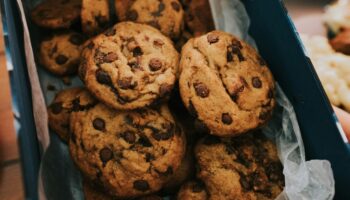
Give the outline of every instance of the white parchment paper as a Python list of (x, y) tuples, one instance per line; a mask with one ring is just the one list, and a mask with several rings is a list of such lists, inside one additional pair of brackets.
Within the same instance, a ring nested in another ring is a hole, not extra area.
[[(37, 65), (34, 58), (33, 52), (35, 49), (32, 45), (33, 36), (30, 36), (25, 15), (24, 8), (30, 8), (40, 0), (26, 0), (24, 7), (21, 0), (16, 0), (20, 8), (24, 30), (24, 34), (26, 58), (31, 85), (34, 115), (37, 128), (38, 138), (42, 146), (43, 152), (39, 181), (40, 199), (61, 200), (72, 200), (83, 199), (81, 180), (80, 174), (70, 159), (69, 152), (66, 144), (62, 143), (58, 137), (54, 134), (49, 134), (47, 126), (47, 121), (46, 104), (50, 103), (55, 93), (46, 89), (48, 84), (53, 85), (58, 89), (62, 89), (66, 87), (61, 80), (51, 75)], [(277, 107), (272, 119), (263, 132), (276, 141), (280, 158), (284, 166), (284, 172), (286, 185), (284, 191), (277, 199), (280, 200), (286, 199), (293, 200), (331, 200), (334, 195), (334, 180), (331, 167), (329, 162), (324, 160), (317, 160), (305, 161), (305, 153), (300, 131), (294, 110), (291, 104), (279, 86), (277, 86)], [(222, 30), (232, 33), (256, 47), (254, 40), (248, 34), (249, 22), (249, 18), (242, 3), (238, 0), (210, 0), (211, 6), (216, 28)], [(72, 86), (82, 85), (76, 77), (72, 82)], [(38, 32), (32, 31), (31, 34), (39, 34)]]

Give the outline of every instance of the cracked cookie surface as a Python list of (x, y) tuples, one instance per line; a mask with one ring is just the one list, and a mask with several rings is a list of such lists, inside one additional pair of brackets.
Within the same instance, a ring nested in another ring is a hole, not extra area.
[(72, 113), (70, 126), (72, 130), (72, 135), (69, 143), (71, 156), (78, 167), (87, 178), (103, 186), (110, 194), (120, 198), (132, 198), (137, 197), (155, 192), (161, 189), (170, 176), (177, 170), (183, 157), (186, 143), (183, 133), (174, 121), (166, 105), (164, 105), (155, 110), (151, 109), (143, 109), (136, 111), (115, 111), (102, 104), (99, 104), (94, 107), (85, 111)]
[(117, 14), (120, 21), (132, 21), (136, 22), (150, 25), (158, 29), (165, 35), (173, 39), (179, 38), (184, 25), (184, 12), (181, 3), (177, 0), (115, 0), (115, 5)]
[(273, 200), (283, 191), (284, 183), (283, 168), (278, 158), (276, 146), (260, 132), (256, 132), (232, 138), (220, 138), (213, 136), (207, 136), (198, 143), (195, 150), (195, 155), (199, 165), (199, 169), (196, 176), (201, 179), (205, 184), (211, 199), (219, 200), (224, 199), (231, 200)]
[(77, 71), (80, 63), (81, 47), (84, 41), (84, 37), (80, 34), (73, 32), (67, 32), (65, 33), (57, 34), (53, 36), (42, 41), (40, 45), (40, 49), (39, 60), (40, 64), (44, 66), (48, 70), (54, 74), (63, 76), (64, 75), (68, 75), (75, 74)]
[(110, 17), (109, 4), (108, 0), (82, 0), (81, 20), (83, 32), (88, 34), (91, 35), (95, 35), (101, 32), (106, 29), (110, 21)]
[(49, 125), (52, 130), (59, 135), (59, 136), (63, 141), (68, 142), (70, 135), (69, 127), (70, 119), (70, 114), (73, 112), (81, 111), (85, 109), (88, 109), (96, 104), (97, 102), (89, 93), (88, 91), (83, 88), (72, 88), (63, 90), (57, 93), (52, 103), (48, 107), (48, 119)]
[(209, 198), (205, 186), (203, 182), (199, 180), (192, 180), (194, 181), (190, 181), (181, 186), (181, 187), (177, 195), (177, 200), (208, 200)]
[(159, 31), (148, 25), (137, 24), (132, 22), (123, 22), (116, 25), (102, 34), (96, 37), (89, 42), (84, 49), (82, 55), (82, 63), (79, 69), (79, 74), (89, 90), (100, 100), (111, 107), (116, 109), (127, 110), (141, 108), (145, 106), (157, 104), (163, 99), (167, 98), (173, 87), (175, 82), (178, 69), (179, 56), (172, 43), (168, 38), (162, 35)]
[(34, 8), (31, 13), (31, 17), (34, 23), (40, 26), (45, 28), (56, 29), (68, 28), (79, 19), (81, 10), (81, 0), (46, 0), (41, 3)]
[(252, 47), (241, 41), (232, 35), (219, 31), (214, 31), (205, 35), (189, 40), (183, 47), (180, 64), (180, 78), (179, 83), (182, 100), (189, 111), (193, 115), (210, 130), (211, 134), (225, 137), (228, 136), (236, 136), (257, 128), (265, 124), (270, 117), (275, 104), (274, 94), (275, 90), (274, 81), (273, 77), (265, 62)]

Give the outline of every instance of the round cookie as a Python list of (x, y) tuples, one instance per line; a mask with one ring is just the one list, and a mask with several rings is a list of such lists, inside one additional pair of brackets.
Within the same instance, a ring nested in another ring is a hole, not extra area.
[(184, 154), (185, 144), (185, 138), (181, 130), (175, 123), (167, 107), (162, 106), (155, 110), (149, 109), (143, 109), (135, 111), (120, 111), (112, 110), (103, 104), (99, 104), (94, 107), (85, 111), (72, 113), (71, 118), (71, 123), (72, 135), (69, 143), (70, 151), (73, 160), (86, 178), (103, 186), (110, 194), (119, 198), (133, 198), (153, 193), (161, 189), (170, 175), (178, 169)]
[(116, 25), (102, 34), (94, 38), (87, 44), (82, 53), (82, 63), (79, 70), (79, 74), (88, 89), (100, 100), (111, 107), (122, 110), (126, 110), (135, 109), (157, 104), (167, 97), (173, 88), (176, 78), (178, 68), (179, 56), (171, 41), (151, 26), (133, 23), (134, 22), (123, 22)]
[(254, 200), (273, 200), (282, 192), (284, 185), (284, 177), (282, 173), (283, 169), (278, 157), (276, 146), (261, 133), (257, 132), (231, 138), (220, 138), (213, 136), (208, 136), (201, 140), (197, 145), (195, 150), (195, 154), (199, 167), (197, 175), (205, 184), (211, 199)]
[(33, 22), (39, 26), (47, 28), (54, 29), (68, 28), (79, 19), (81, 10), (81, 0), (44, 0), (31, 11), (31, 17)]
[(65, 75), (70, 75), (76, 73), (78, 69), (80, 63), (81, 47), (84, 41), (84, 37), (78, 33), (72, 32), (66, 32), (68, 33), (63, 33), (55, 35), (41, 42), (40, 47), (39, 60), (40, 64), (44, 66), (48, 70), (54, 74), (62, 76)]
[(101, 32), (106, 29), (109, 23), (110, 19), (109, 3), (108, 0), (82, 0), (81, 20), (83, 32), (88, 34), (89, 35), (94, 35)]
[(95, 99), (89, 94), (87, 90), (80, 88), (72, 88), (63, 90), (57, 93), (53, 101), (49, 106), (47, 110), (48, 110), (48, 122), (50, 127), (54, 132), (58, 134), (63, 141), (68, 142), (70, 134), (69, 127), (70, 120), (70, 116), (71, 112), (81, 111), (82, 110), (87, 109), (93, 106), (97, 103)]
[(184, 25), (184, 12), (182, 6), (178, 0), (115, 0), (115, 5), (117, 14), (120, 21), (132, 21), (136, 22), (150, 25), (158, 29), (165, 35), (173, 39), (177, 39), (180, 35)]
[(180, 76), (179, 83), (181, 96), (185, 105), (194, 116), (209, 129), (211, 134), (224, 137), (231, 136), (235, 136), (257, 128), (265, 124), (271, 115), (275, 104), (274, 94), (275, 88), (273, 77), (269, 69), (264, 61), (252, 47), (230, 34), (219, 31), (214, 31), (205, 35), (189, 40), (185, 45), (182, 50), (180, 65)]
[(186, 183), (181, 187), (177, 195), (177, 200), (205, 200), (209, 199), (205, 186), (203, 182), (199, 180), (195, 180)]

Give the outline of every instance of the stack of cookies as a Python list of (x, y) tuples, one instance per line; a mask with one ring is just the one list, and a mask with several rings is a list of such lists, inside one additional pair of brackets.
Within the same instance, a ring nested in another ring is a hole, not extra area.
[[(110, 14), (109, 2), (105, 0), (46, 0), (32, 10), (32, 21), (42, 27), (50, 29), (60, 29), (52, 37), (43, 41), (40, 46), (40, 64), (57, 76), (78, 75), (85, 86), (59, 91), (48, 109), (50, 128), (60, 136), (69, 146), (71, 156), (84, 178), (83, 188), (86, 199), (162, 199), (162, 196), (172, 196), (178, 199), (273, 199), (279, 195), (284, 185), (283, 168), (277, 156), (276, 146), (258, 130), (270, 120), (275, 103), (275, 87), (272, 75), (265, 62), (254, 49), (231, 34), (219, 31), (212, 31), (213, 27), (208, 0), (189, 1), (167, 0), (115, 0), (115, 8), (118, 20), (115, 26), (110, 26), (114, 21)], [(81, 22), (81, 26), (75, 27), (77, 22)]]

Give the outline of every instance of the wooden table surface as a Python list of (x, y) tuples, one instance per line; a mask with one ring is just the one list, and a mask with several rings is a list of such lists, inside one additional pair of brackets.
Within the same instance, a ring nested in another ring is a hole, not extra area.
[[(16, 133), (15, 135), (13, 116), (11, 106), (11, 100), (9, 80), (8, 73), (6, 69), (6, 60), (4, 52), (4, 46), (1, 23), (0, 21), (0, 83), (1, 87), (0, 92), (0, 200), (17, 200), (24, 199), (23, 185), (21, 179), (21, 170)], [(320, 10), (319, 5), (329, 1), (330, 0), (318, 0), (320, 1), (312, 0), (286, 0), (287, 6), (293, 18), (297, 21), (300, 17), (307, 16), (312, 16), (312, 13), (319, 13), (323, 10)], [(299, 28), (303, 25), (298, 24)]]

